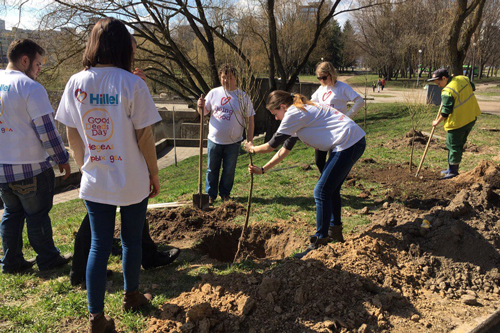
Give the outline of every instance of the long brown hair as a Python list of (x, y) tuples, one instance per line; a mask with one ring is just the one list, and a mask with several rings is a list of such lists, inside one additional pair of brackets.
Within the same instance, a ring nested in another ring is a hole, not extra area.
[(285, 91), (279, 90), (271, 92), (267, 100), (266, 107), (269, 110), (274, 110), (279, 108), (281, 104), (285, 104), (288, 109), (292, 105), (306, 112), (305, 105), (315, 105), (315, 103), (307, 99), (307, 97), (301, 94), (297, 93), (292, 93)]
[(95, 25), (90, 34), (83, 57), (83, 66), (87, 69), (98, 64), (109, 64), (131, 72), (132, 52), (132, 41), (131, 36), (124, 24), (115, 18), (107, 17), (99, 20)]

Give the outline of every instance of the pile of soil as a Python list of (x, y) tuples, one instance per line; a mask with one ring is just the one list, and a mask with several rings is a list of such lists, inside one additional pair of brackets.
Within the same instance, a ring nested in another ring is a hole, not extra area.
[[(420, 131), (416, 131), (410, 130), (410, 131), (403, 136), (404, 137), (395, 138), (386, 142), (383, 146), (391, 149), (398, 148), (407, 148), (411, 147), (413, 140), (414, 144), (414, 147), (419, 149), (425, 147), (427, 144), (429, 137)], [(445, 149), (444, 142), (440, 141), (434, 137), (431, 141), (429, 148), (438, 149)]]
[[(433, 205), (419, 207), (406, 204), (436, 184), (416, 180), (415, 190), (387, 192), (393, 200), (381, 202), (380, 208), (370, 215), (372, 223), (356, 234), (347, 235), (345, 243), (330, 244), (310, 253), (301, 261), (287, 257), (301, 242), (290, 231), (298, 226), (282, 225), (266, 229), (261, 226), (251, 227), (255, 242), (274, 239), (272, 249), (282, 248), (272, 258), (285, 258), (277, 262), (266, 257), (266, 252), (253, 255), (271, 263), (263, 270), (225, 275), (206, 274), (197, 286), (162, 305), (159, 315), (150, 319), (147, 332), (419, 332), (448, 332), (473, 325), (477, 319), (492, 313), (500, 306), (500, 251), (500, 192), (498, 188), (499, 166), (483, 162), (475, 169), (451, 181), (441, 181), (439, 190), (421, 195), (418, 200)], [(183, 231), (172, 227), (172, 240), (189, 231), (204, 240), (231, 226), (223, 219), (217, 220), (217, 214), (234, 214), (243, 207), (232, 209), (222, 206), (206, 214), (213, 217), (213, 221), (193, 223), (198, 212), (187, 214), (186, 209), (164, 213), (183, 217)], [(385, 171), (371, 170), (370, 178), (384, 179), (386, 187), (398, 187), (405, 178), (393, 170)], [(154, 224), (154, 234), (161, 236), (159, 219)], [(365, 177), (360, 171), (351, 180), (351, 186), (356, 186), (356, 177)]]

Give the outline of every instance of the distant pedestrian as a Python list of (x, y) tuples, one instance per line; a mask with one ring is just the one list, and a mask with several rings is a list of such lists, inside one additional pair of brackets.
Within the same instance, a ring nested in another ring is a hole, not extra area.
[(378, 79), (377, 84), (378, 89), (377, 91), (379, 94), (382, 88), (382, 83), (381, 79)]
[(376, 88), (376, 84), (374, 81), (372, 84), (372, 89), (374, 93)]
[(65, 265), (69, 262), (70, 256), (61, 256), (58, 248), (54, 245), (52, 228), (49, 213), (53, 204), (55, 176), (53, 168), (58, 163), (60, 172), (65, 171), (65, 180), (70, 174), (69, 156), (54, 123), (54, 113), (46, 91), (42, 85), (35, 81), (41, 70), (45, 50), (30, 39), (14, 40), (7, 49), (9, 62), (6, 69), (0, 71), (0, 82), (2, 88), (0, 92), (0, 122), (2, 129), (0, 133), (0, 193), (4, 206), (4, 211), (0, 226), (0, 232), (4, 255), (1, 261), (2, 273), (22, 273), (30, 269), (36, 262), (25, 260), (23, 253), (23, 229), (26, 222), (29, 243), (37, 254), (36, 261), (40, 270), (47, 270)]
[(473, 83), (469, 81), (468, 77), (462, 75), (450, 77), (446, 69), (437, 69), (428, 81), (436, 83), (439, 87), (443, 88), (441, 94), (441, 112), (437, 119), (432, 122), (433, 127), (444, 121), (444, 128), (447, 132), (446, 144), (448, 151), (448, 169), (441, 171), (444, 179), (449, 179), (458, 175), (459, 165), (461, 162), (465, 144), (468, 136), (481, 112), (476, 98), (474, 94), (475, 87)]
[(381, 79), (382, 87), (382, 92), (384, 90), (386, 83), (386, 82), (385, 78), (383, 78)]

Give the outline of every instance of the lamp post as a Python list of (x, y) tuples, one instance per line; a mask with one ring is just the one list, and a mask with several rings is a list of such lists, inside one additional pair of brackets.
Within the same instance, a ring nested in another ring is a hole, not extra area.
[(422, 50), (420, 49), (418, 50), (419, 54), (419, 61), (417, 71), (417, 87), (418, 89), (419, 82), (420, 68), (421, 64), (421, 60)]
[(476, 43), (473, 43), (472, 58), (472, 69), (470, 81), (473, 82), (474, 76), (474, 71), (475, 67), (474, 58), (475, 53)]

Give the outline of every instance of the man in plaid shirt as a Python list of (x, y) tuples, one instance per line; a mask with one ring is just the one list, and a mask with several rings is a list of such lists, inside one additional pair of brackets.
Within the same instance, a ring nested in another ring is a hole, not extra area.
[(61, 172), (65, 171), (64, 180), (70, 175), (69, 156), (54, 123), (53, 112), (47, 93), (41, 84), (35, 81), (41, 69), (44, 49), (31, 40), (25, 39), (12, 42), (8, 50), (9, 63), (6, 69), (0, 71), (0, 196), (4, 203), (4, 212), (0, 225), (0, 233), (4, 255), (1, 261), (2, 273), (21, 273), (27, 271), (34, 265), (35, 261), (25, 260), (22, 250), (22, 231), (26, 220), (28, 236), (31, 245), (37, 254), (36, 261), (40, 270), (48, 270), (67, 264), (71, 256), (62, 256), (53, 243), (51, 221), (49, 215), (53, 200), (55, 175), (53, 168), (57, 163)]

